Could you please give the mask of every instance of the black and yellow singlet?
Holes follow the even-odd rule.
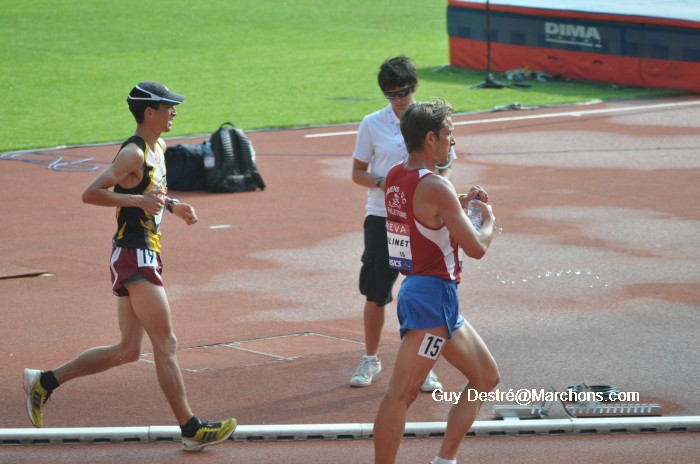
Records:
[[[118,207],[116,211],[117,229],[112,242],[114,247],[148,249],[160,254],[161,248],[161,238],[160,225],[164,208],[156,215],[147,214],[144,210],[138,207]],[[132,136],[122,144],[120,149],[131,143],[136,144],[144,153],[143,175],[142,180],[137,186],[127,189],[119,185],[114,186],[114,192],[119,193],[139,195],[158,189],[166,189],[166,170],[163,150],[159,142],[154,148],[149,147],[143,138],[136,136]]]

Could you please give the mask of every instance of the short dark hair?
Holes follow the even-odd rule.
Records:
[[[393,88],[411,86],[415,88],[418,83],[417,71],[411,59],[403,55],[385,60],[380,67],[378,75],[378,83],[382,92]]]
[[[128,101],[129,109],[135,119],[137,124],[141,124],[144,120],[144,114],[146,108],[152,108],[158,110],[160,106],[160,102],[148,101]]]
[[[441,129],[446,126],[447,119],[452,115],[453,109],[451,105],[440,98],[435,98],[429,102],[415,102],[409,105],[404,112],[401,118],[400,126],[408,153],[423,148],[423,144],[426,135],[430,132],[434,132],[439,139]]]

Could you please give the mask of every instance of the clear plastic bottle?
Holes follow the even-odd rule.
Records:
[[[482,222],[481,212],[475,204],[473,204],[475,200],[480,200],[480,196],[478,194],[474,199],[469,202],[467,209],[467,215],[470,220],[474,226],[476,230],[480,229]]]

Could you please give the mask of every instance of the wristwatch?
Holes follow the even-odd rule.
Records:
[[[173,205],[176,204],[180,203],[179,200],[172,198],[170,199],[168,199],[166,203],[166,209],[171,213],[173,213]]]
[[[383,177],[376,177],[374,180],[374,182],[375,186],[379,188],[382,180],[385,178]]]

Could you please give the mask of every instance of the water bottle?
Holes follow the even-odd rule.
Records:
[[[481,213],[477,206],[474,203],[475,200],[480,200],[480,196],[478,194],[474,199],[469,202],[467,209],[467,216],[474,226],[476,230],[480,229],[482,221]]]

